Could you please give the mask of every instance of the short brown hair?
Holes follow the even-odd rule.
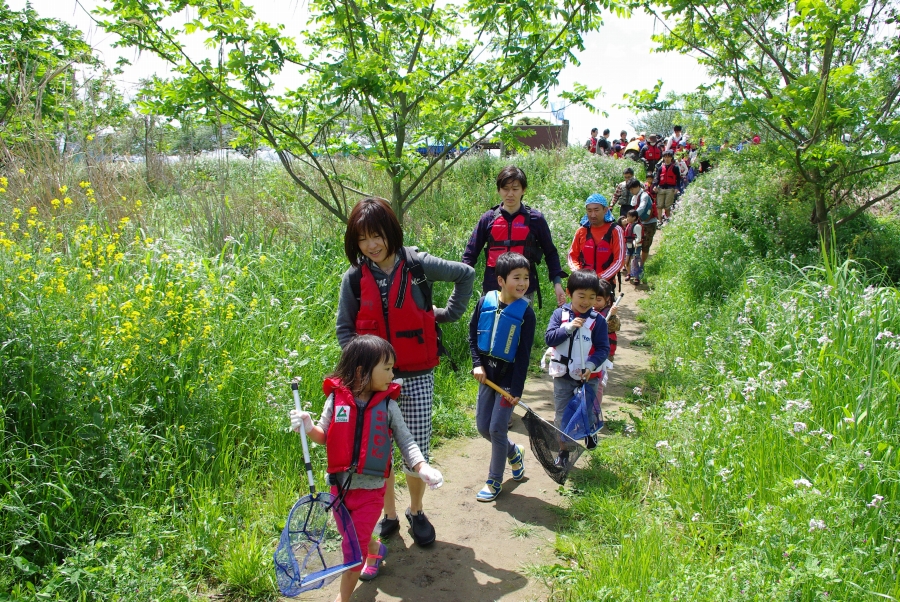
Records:
[[[521,185],[523,190],[527,189],[527,178],[523,170],[515,166],[507,166],[501,170],[497,177],[496,182],[498,191],[505,186],[506,186],[517,180]]]
[[[359,246],[359,238],[366,235],[379,235],[383,238],[386,245],[388,255],[395,253],[403,247],[403,232],[395,213],[387,200],[379,197],[368,197],[358,202],[352,209],[348,218],[344,239],[345,253],[352,267],[358,267],[363,256]]]

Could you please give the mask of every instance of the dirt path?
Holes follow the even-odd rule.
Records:
[[[423,550],[415,546],[403,518],[400,533],[387,540],[390,553],[377,580],[359,585],[354,595],[354,602],[478,602],[485,601],[522,602],[545,601],[549,592],[529,571],[527,567],[554,563],[555,527],[559,519],[558,509],[564,502],[556,483],[546,476],[530,452],[526,457],[526,479],[516,484],[507,472],[502,494],[493,503],[478,503],[474,496],[482,486],[490,452],[490,443],[481,439],[460,439],[449,442],[433,452],[435,465],[443,472],[446,481],[442,489],[426,494],[426,511],[437,531],[437,543]],[[638,380],[637,372],[646,368],[649,356],[645,348],[633,344],[642,336],[643,324],[636,321],[637,301],[646,297],[646,290],[624,283],[623,290],[626,294],[618,310],[622,324],[614,364],[603,400],[605,419],[614,427],[629,419],[627,413],[639,414],[638,408],[624,401],[624,395]],[[530,374],[523,399],[539,414],[552,420],[552,380],[547,376]],[[331,602],[337,595],[336,583],[323,591],[297,599]],[[517,413],[510,436],[513,441],[528,445],[524,428]],[[408,500],[405,491],[400,491],[397,507],[403,508]]]

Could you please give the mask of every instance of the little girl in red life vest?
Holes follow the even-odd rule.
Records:
[[[444,483],[440,472],[428,465],[405,423],[396,401],[402,385],[392,381],[396,355],[390,343],[374,334],[355,337],[345,348],[335,372],[324,380],[323,390],[327,397],[318,425],[314,425],[310,413],[290,410],[291,428],[297,432],[303,427],[311,440],[326,447],[328,476],[332,495],[337,497],[343,490],[343,504],[351,516],[361,550],[368,550],[368,556],[364,568],[343,572],[337,602],[348,602],[359,579],[370,580],[375,578],[388,549],[372,535],[383,506],[386,487],[385,480],[391,469],[392,445],[395,440],[405,462],[414,469],[425,484],[435,490]],[[342,525],[337,525],[345,540],[342,546],[346,561],[352,557],[351,548]],[[355,445],[359,412],[363,413],[359,445]]]

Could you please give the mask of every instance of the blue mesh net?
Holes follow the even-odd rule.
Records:
[[[275,570],[279,589],[283,596],[294,597],[304,592],[324,587],[344,571],[361,565],[362,556],[357,536],[349,513],[340,502],[332,507],[333,497],[327,493],[316,493],[302,497],[291,510],[274,555]]]
[[[604,424],[599,400],[591,386],[584,384],[579,387],[565,408],[561,422],[561,430],[570,437],[577,440],[582,439],[589,440],[588,446],[592,447],[591,443],[595,443],[597,435],[602,428]]]

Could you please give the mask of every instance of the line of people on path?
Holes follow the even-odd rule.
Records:
[[[654,133],[648,135],[643,131],[629,139],[627,131],[622,130],[618,139],[609,140],[610,131],[605,129],[602,135],[598,135],[598,128],[593,128],[589,137],[583,147],[591,153],[596,155],[630,159],[644,163],[647,174],[653,174],[666,151],[672,151],[674,160],[679,166],[686,183],[690,183],[698,174],[708,171],[711,167],[710,162],[702,158],[701,154],[705,149],[705,142],[702,137],[695,143],[684,133],[682,125],[675,125],[672,132],[668,137]]]
[[[664,168],[647,191],[628,168],[614,198],[626,220],[620,226],[602,193],[591,194],[584,202],[585,216],[577,226],[566,258],[571,275],[565,271],[544,215],[523,202],[528,186],[524,171],[509,165],[495,179],[500,202],[480,216],[459,263],[404,245],[404,232],[388,201],[375,197],[363,199],[350,211],[343,245],[350,267],[343,275],[338,298],[336,334],[343,353],[335,372],[324,380],[325,407],[317,422],[306,412],[290,410],[291,428],[304,431],[326,448],[327,468],[332,494],[341,498],[352,518],[361,551],[367,551],[363,567],[343,573],[338,601],[348,601],[359,579],[375,579],[389,550],[382,542],[400,529],[391,459],[393,443],[400,449],[410,500],[404,514],[416,544],[425,547],[436,541],[436,531],[424,511],[425,492],[443,485],[443,475],[429,464],[434,398],[434,371],[442,352],[439,324],[456,321],[463,315],[472,295],[477,261],[486,257],[482,292],[468,327],[474,377],[480,382],[475,409],[477,431],[491,443],[492,452],[484,486],[475,497],[480,502],[493,501],[501,492],[507,463],[515,481],[525,476],[524,447],[508,439],[512,409],[523,393],[537,322],[532,305],[535,293],[541,303],[536,265],[546,262],[557,306],[544,332],[554,384],[555,422],[560,428],[562,412],[576,388],[586,384],[602,399],[603,382],[611,365],[619,322],[613,303],[616,277],[629,257],[632,271],[641,270],[658,223],[651,195],[669,188],[669,168]],[[433,284],[448,282],[454,286],[445,308],[433,306]],[[568,444],[561,440],[557,463],[565,467],[569,456]],[[501,387],[503,395],[488,386],[487,379]],[[345,542],[351,537],[343,527]]]

